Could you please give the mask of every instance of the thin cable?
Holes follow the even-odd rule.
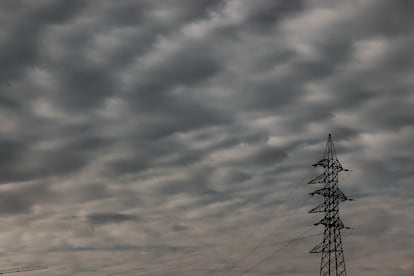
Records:
[[[295,212],[287,217],[275,227],[272,230],[268,235],[252,248],[241,258],[232,264],[228,270],[224,272],[225,274],[229,273],[241,263],[245,260],[253,253],[257,250],[266,242],[273,236],[277,233],[277,231],[280,227],[281,225],[285,224],[290,221],[291,218],[297,214],[300,209],[301,208],[299,208],[295,210]],[[304,197],[302,202],[302,204],[305,199]],[[254,232],[257,231],[256,229]],[[222,270],[221,275],[223,272]]]
[[[297,209],[293,214],[289,216],[277,226],[273,228],[272,232],[271,232],[254,247],[245,254],[244,256],[234,263],[232,265],[228,271],[225,273],[229,273],[241,263],[245,260],[254,252],[258,249],[273,236],[274,236],[277,231],[275,230],[279,230],[280,225],[281,225],[287,222],[295,215],[296,215],[299,209]]]
[[[240,276],[245,274],[249,272],[261,264],[274,257],[283,250],[290,246],[293,242],[300,240],[305,238],[305,234],[310,231],[311,227],[312,228],[314,227],[310,226],[300,235],[296,238],[291,240],[283,246],[279,248],[271,254],[267,256],[255,264],[251,266],[247,269],[241,272]],[[319,235],[319,234],[320,233],[316,234],[309,235],[309,237]]]

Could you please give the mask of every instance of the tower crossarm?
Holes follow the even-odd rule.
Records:
[[[323,242],[320,243],[314,247],[314,248],[309,251],[311,253],[322,253],[323,246]]]
[[[325,187],[317,190],[313,192],[309,193],[309,195],[313,196],[316,194],[320,195],[324,197],[333,197],[336,201],[336,199],[340,202],[346,201],[348,200],[352,201],[352,199],[348,198],[343,192],[341,189],[337,188],[336,189],[328,188]]]
[[[321,204],[316,207],[312,208],[309,212],[309,213],[313,213],[324,212],[325,210],[325,204],[323,203]]]
[[[331,167],[329,168],[333,169],[338,172],[343,171],[349,171],[345,169],[344,169],[339,161],[336,157],[325,158],[314,164],[312,166],[316,167],[319,166],[326,168]]]
[[[309,193],[309,195],[314,196],[316,194],[323,196],[327,196],[330,192],[330,188],[322,188],[320,189],[319,189],[313,192]]]
[[[324,243],[325,242],[321,242],[308,252],[311,253],[327,253],[340,252],[340,250],[338,249],[333,249],[335,248],[328,249]]]
[[[334,195],[337,200],[342,202],[345,201],[349,200],[347,196],[338,188],[337,188]]]
[[[342,221],[339,217],[334,217],[328,218],[330,217],[324,217],[318,222],[314,224],[316,226],[321,224],[328,228],[333,227],[340,229],[346,228],[345,227]]]
[[[312,184],[325,183],[326,179],[327,179],[327,175],[324,173],[309,181],[308,184]]]

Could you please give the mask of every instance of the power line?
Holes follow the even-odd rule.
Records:
[[[221,275],[224,271],[224,275],[225,274],[229,273],[241,263],[245,260],[253,253],[257,250],[276,233],[280,226],[287,223],[291,218],[297,214],[300,209],[296,209],[294,213],[290,215],[284,220],[283,220],[277,224],[277,226],[273,228],[269,234],[265,236],[265,238],[261,240],[244,255],[238,260],[231,265],[228,270],[221,271]],[[256,227],[247,237],[248,237],[258,231],[259,228]],[[288,200],[290,201],[294,190],[292,190],[288,195],[289,199]],[[268,218],[270,218],[270,215],[273,215],[274,211],[272,210],[273,211],[269,214]],[[213,276],[217,270],[216,268],[212,273]],[[241,242],[243,243],[248,239],[246,238]],[[303,198],[302,201],[303,202],[305,198]],[[303,183],[303,180],[302,182],[299,183]]]
[[[304,238],[320,235],[320,233],[310,235],[306,236],[304,235],[312,229],[312,227],[308,227],[304,232],[300,234],[297,238],[289,240],[285,245],[281,247],[276,250],[271,254],[261,259],[260,261],[241,272],[240,276],[245,274],[251,271],[261,264],[274,257],[283,250],[287,248],[293,243],[299,240],[303,240]]]

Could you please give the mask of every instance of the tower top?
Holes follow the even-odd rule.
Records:
[[[329,133],[325,149],[324,154],[324,158],[328,159],[331,158],[336,158],[336,153],[335,146],[334,146],[331,133]]]

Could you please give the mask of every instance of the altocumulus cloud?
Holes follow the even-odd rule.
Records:
[[[49,266],[48,275],[207,275],[211,272],[236,275],[268,256],[284,242],[295,238],[315,220],[307,211],[316,201],[305,196],[312,189],[305,183],[318,173],[309,166],[320,157],[328,133],[333,133],[340,159],[352,171],[341,176],[343,191],[357,199],[354,206],[345,203],[342,214],[344,222],[356,229],[344,238],[346,259],[350,275],[413,276],[414,177],[412,144],[414,140],[413,91],[414,2],[406,0],[327,1],[323,0],[269,1],[265,0],[78,1],[48,0],[31,1],[7,0],[0,2],[0,108],[0,219],[3,226],[0,235],[1,263],[11,266],[18,263],[41,263]],[[316,275],[319,263],[318,258],[306,252],[320,240],[316,236],[298,240],[275,257],[250,271],[248,275]],[[268,242],[242,262],[236,262],[272,231]],[[318,233],[316,226],[310,233]]]

